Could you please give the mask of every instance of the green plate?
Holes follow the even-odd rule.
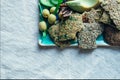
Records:
[[[39,31],[39,45],[42,46],[49,46],[47,47],[51,46],[55,46],[54,42],[52,41],[48,33],[47,36],[43,38],[42,35],[41,31],[40,33]],[[97,38],[96,43],[98,46],[110,46],[108,44],[104,42],[103,37],[103,35],[101,35]],[[41,5],[40,10],[40,16],[39,14],[40,18],[40,21],[43,20],[42,15],[41,17],[41,12],[45,7],[46,9],[46,7],[40,4],[38,5]],[[71,46],[78,46],[77,41],[73,42],[72,41]]]

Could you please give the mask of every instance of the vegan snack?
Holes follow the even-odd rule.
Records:
[[[114,46],[120,46],[120,0],[39,0],[39,4],[40,18],[39,28],[42,33],[42,36],[44,36],[39,38],[44,42],[46,42],[50,40],[48,39],[52,40],[51,43],[54,44],[62,48],[67,47],[71,45],[78,45],[79,48],[84,49],[93,49],[97,48],[99,41],[99,40],[105,44],[111,45]],[[44,41],[45,40],[47,41]],[[53,40],[53,43],[52,42]],[[105,42],[107,43],[104,43]]]
[[[97,48],[96,41],[97,37],[101,34],[103,30],[101,24],[96,21],[97,20],[99,19],[100,15],[97,11],[99,10],[92,9],[92,10],[88,12],[84,12],[82,15],[84,20],[86,17],[87,21],[85,21],[84,26],[82,30],[82,31],[79,32],[78,37],[78,44],[80,48],[85,49],[92,49]]]
[[[39,24],[39,29],[42,31],[46,31],[47,29],[47,25],[45,21],[41,21]]]
[[[72,13],[74,14],[70,14],[72,15],[66,20],[61,23],[60,22],[59,36],[59,40],[61,41],[72,40],[76,39],[76,35],[80,30],[81,32],[82,27],[83,29],[82,23],[83,25],[82,18],[81,14],[77,13]]]
[[[103,22],[101,23],[112,25],[111,22],[112,24],[112,19],[111,21],[110,17],[106,11],[105,10],[99,20],[99,22]]]
[[[104,29],[104,33],[103,34],[105,41],[109,44],[113,46],[120,46],[120,31],[115,28],[108,25],[106,25]]]
[[[50,24],[51,24],[55,23],[56,19],[56,16],[54,14],[50,14],[48,18],[49,25]]]
[[[103,0],[103,1],[101,5],[104,10],[107,11],[110,16],[111,21],[112,20],[115,25],[115,26],[119,31],[120,29],[120,5],[119,0]]]
[[[102,33],[102,29],[101,25],[97,23],[93,23],[89,24],[90,23],[84,23],[84,27],[81,32],[78,33],[78,43],[80,48],[85,49],[92,49],[97,48],[96,41],[97,37]]]
[[[50,13],[48,9],[44,9],[42,12],[42,14],[44,18],[48,18],[50,14]]]
[[[64,19],[69,18],[69,17],[72,13],[72,10],[67,7],[62,7],[60,10],[59,15],[59,19],[63,19],[64,17]]]
[[[82,14],[83,18],[84,20],[84,18],[88,20],[86,21],[82,20],[86,23],[90,23],[99,22],[99,20],[102,14],[102,10],[100,9],[94,10],[96,9],[92,9],[88,12],[85,12]]]
[[[70,45],[70,41],[59,41],[58,34],[59,36],[59,24],[54,24],[56,25],[51,26],[48,30],[49,33],[51,38],[53,39],[54,43],[58,46],[62,48],[64,47],[68,47]]]
[[[50,9],[50,13],[54,13],[56,8],[57,7],[53,7]]]

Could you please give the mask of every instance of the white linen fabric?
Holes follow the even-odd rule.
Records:
[[[98,78],[108,79],[112,78],[119,79],[120,77],[120,48],[110,47],[99,47],[96,49],[91,51],[89,50],[81,50],[77,48],[73,48],[59,49],[55,47],[47,47],[45,48],[39,47],[38,42],[38,37],[39,33],[38,28],[39,19],[38,4],[38,0],[0,0],[1,2],[0,8],[1,10],[0,15],[1,21],[0,26],[1,26],[0,30],[1,34],[1,42],[0,40],[1,45],[0,49],[1,53],[1,57],[0,66],[1,71],[0,76],[1,74],[1,79],[51,79],[80,79],[100,79]]]

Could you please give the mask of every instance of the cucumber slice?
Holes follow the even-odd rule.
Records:
[[[55,5],[57,5],[59,1],[57,0],[50,0],[51,3]],[[62,1],[64,0],[60,0],[60,3],[64,2]]]
[[[49,1],[51,0],[40,0],[40,3],[45,6],[47,7],[51,7],[56,6]]]

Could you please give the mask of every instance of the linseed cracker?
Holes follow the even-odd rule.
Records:
[[[70,45],[70,41],[59,41],[58,37],[59,33],[59,24],[54,24],[56,25],[51,26],[48,30],[49,33],[51,38],[53,39],[54,43],[58,46],[62,48],[64,47],[68,47]]]
[[[103,0],[101,5],[103,9],[107,12],[109,12],[107,13],[111,16],[110,17],[115,25],[115,26],[119,31],[120,29],[120,0]]]
[[[106,25],[106,28],[105,26],[103,34],[104,38],[105,42],[106,42],[110,45],[115,46],[120,46],[120,31],[115,28],[108,25]]]
[[[81,14],[77,13],[74,13],[69,17],[70,18],[62,22],[62,24],[60,24],[59,28],[60,26],[59,31],[59,41],[73,40],[77,38],[76,37],[77,32],[80,32],[83,27],[82,17]]]
[[[88,19],[87,22],[85,21],[83,29],[79,32],[78,37],[78,43],[80,48],[85,49],[93,49],[97,47],[96,42],[96,38],[101,34],[103,30],[100,23],[96,22],[96,20],[99,20],[99,16],[100,16],[98,12],[97,14],[97,11],[93,9],[89,12],[87,12],[83,13],[84,18],[86,15],[86,19]]]

